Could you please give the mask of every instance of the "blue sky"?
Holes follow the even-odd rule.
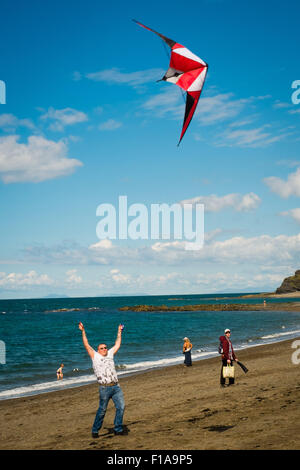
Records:
[[[299,267],[300,241],[300,106],[292,103],[292,82],[300,79],[299,60],[299,3],[295,1],[270,1],[204,0],[190,3],[187,8],[180,1],[150,2],[114,2],[110,5],[99,1],[5,1],[1,2],[0,61],[0,79],[6,83],[6,104],[0,104],[0,211],[1,215],[0,278],[0,298],[39,297],[54,293],[76,296],[90,296],[131,293],[168,294],[273,290]],[[129,204],[176,203],[182,201],[203,202],[205,206],[205,246],[198,252],[187,252],[180,242],[117,240],[104,244],[96,237],[96,207],[103,203],[118,204],[119,195],[127,195]],[[160,38],[131,22],[133,17],[189,48],[209,64],[209,72],[196,113],[179,148],[177,146],[185,107],[180,90],[172,84],[157,81],[168,67],[168,57]]]

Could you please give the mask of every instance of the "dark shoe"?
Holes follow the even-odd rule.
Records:
[[[92,432],[92,438],[99,438],[99,434],[97,433]]]
[[[127,435],[128,434],[125,430],[119,431],[118,432],[114,430],[114,434],[117,435]]]
[[[222,388],[225,388],[225,384],[220,384],[221,389]]]

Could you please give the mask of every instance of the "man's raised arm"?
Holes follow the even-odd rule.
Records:
[[[92,360],[94,358],[94,354],[95,352],[91,346],[89,344],[86,335],[84,327],[82,323],[80,321],[79,326],[79,328],[82,332],[82,338],[84,346],[86,349],[88,353]]]
[[[114,354],[116,354],[121,346],[122,336],[123,325],[119,325],[118,329],[117,338],[114,346],[113,347]]]

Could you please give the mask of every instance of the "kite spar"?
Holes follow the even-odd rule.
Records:
[[[200,58],[194,54],[188,49],[137,21],[133,20],[136,23],[142,27],[157,34],[171,49],[171,54],[169,67],[162,80],[175,84],[181,88],[186,92],[186,104],[183,125],[178,145],[179,145],[191,121],[197,106],[207,73],[208,65]]]

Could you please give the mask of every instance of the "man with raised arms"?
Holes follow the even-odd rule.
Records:
[[[122,332],[123,326],[119,324],[117,338],[114,346],[108,350],[107,345],[104,343],[99,344],[96,352],[90,345],[89,345],[83,324],[80,321],[79,328],[82,332],[82,337],[83,343],[92,361],[94,372],[99,384],[99,390],[100,398],[99,407],[97,411],[92,429],[92,437],[96,438],[100,437],[98,433],[101,428],[109,401],[111,398],[113,400],[116,410],[114,425],[114,431],[115,435],[121,435],[124,433],[123,428],[123,418],[125,407],[125,403],[122,390],[118,383],[118,380],[114,362],[114,356],[121,346]]]

